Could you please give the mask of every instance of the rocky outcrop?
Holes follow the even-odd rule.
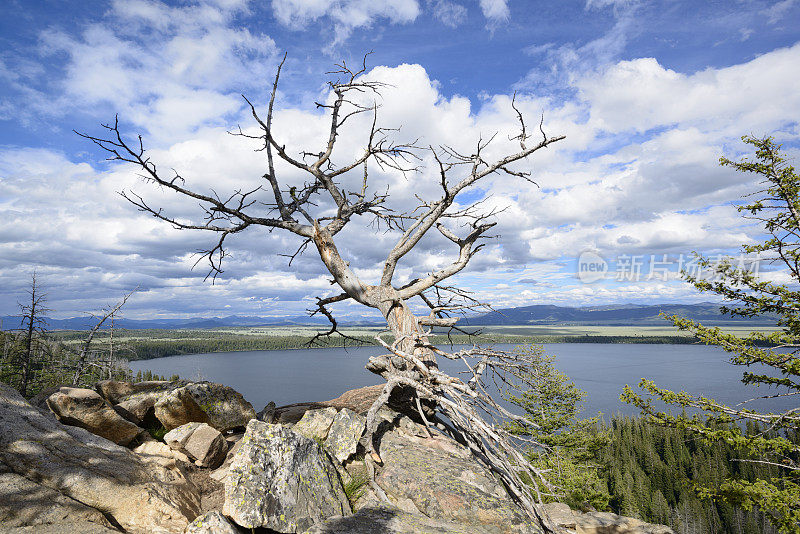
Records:
[[[249,528],[263,527],[286,533],[302,532],[316,523],[320,523],[329,517],[350,514],[350,507],[337,473],[329,458],[316,442],[280,425],[269,424],[256,420],[251,420],[241,441],[240,448],[232,462],[225,481],[225,503],[222,512],[242,527]]]
[[[246,425],[250,419],[256,418],[256,414],[251,404],[244,399],[242,395],[229,387],[209,382],[199,382],[187,384],[162,395],[154,405],[155,415],[168,431],[190,422],[203,422],[208,424],[221,432]]]
[[[83,428],[97,435],[105,438],[117,444],[127,445],[143,430],[121,416],[96,392],[90,389],[62,387],[47,398],[46,403],[50,409],[62,423]]]
[[[543,507],[550,519],[557,525],[571,530],[579,534],[675,534],[673,530],[666,526],[647,523],[637,519],[606,512],[595,512],[581,513],[570,509],[565,503],[551,503]]]
[[[172,449],[185,454],[200,467],[215,469],[222,464],[228,451],[228,443],[220,432],[205,423],[187,423],[167,433],[164,437],[165,443]]]
[[[207,513],[195,519],[186,529],[185,534],[239,534],[240,530],[235,526],[221,513],[215,510]]]
[[[483,529],[497,533],[540,532],[537,526],[530,523],[517,506],[512,502],[504,488],[480,462],[476,461],[468,450],[449,438],[436,434],[429,439],[424,428],[406,417],[386,410],[382,413],[387,421],[385,430],[379,437],[379,452],[384,463],[376,477],[376,482],[395,505],[406,512],[421,514],[434,519],[460,523],[464,529]],[[370,503],[368,498],[357,507]]]
[[[492,534],[493,531],[477,527],[467,528],[462,524],[433,519],[422,515],[409,513],[390,505],[383,504],[372,507],[361,509],[353,515],[348,517],[334,517],[306,531],[306,534],[429,534]]]
[[[98,511],[64,495],[56,490],[27,479],[15,473],[5,472],[0,475],[0,530],[7,528],[29,526],[40,526],[68,522],[76,522],[91,523],[97,526],[111,528],[111,523]]]
[[[299,422],[307,411],[329,408],[333,408],[337,410],[348,409],[363,416],[378,397],[383,389],[384,385],[380,384],[347,391],[338,397],[327,401],[298,403],[276,407],[268,405],[259,415],[259,420],[269,423],[292,424]]]
[[[44,415],[28,403],[16,391],[0,383],[0,421],[3,431],[0,435],[0,472],[17,476],[6,480],[11,483],[24,484],[24,479],[44,488],[61,507],[77,512],[81,522],[90,522],[100,529],[108,527],[89,508],[101,511],[104,518],[134,534],[182,531],[199,513],[199,499],[194,487],[174,464],[169,468],[144,461],[132,452],[81,428],[63,425]],[[0,503],[2,514],[22,516],[15,506],[4,499]],[[45,527],[31,525],[32,519],[19,519],[20,527],[35,528],[35,532],[46,532]],[[69,530],[60,525],[58,532],[85,532],[89,530]]]

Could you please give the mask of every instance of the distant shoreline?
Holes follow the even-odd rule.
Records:
[[[132,361],[191,354],[272,350],[291,350],[309,348],[324,348],[347,346],[376,346],[375,336],[386,331],[378,327],[346,327],[341,330],[351,338],[334,337],[318,339],[313,347],[307,343],[318,330],[313,327],[301,327],[258,327],[166,330],[162,329],[131,330],[117,329],[114,334],[115,352]],[[630,326],[518,325],[500,325],[481,328],[483,333],[476,337],[459,333],[448,336],[442,332],[437,332],[429,339],[435,344],[441,346],[479,343],[483,345],[500,343],[513,344],[583,343],[604,344],[683,344],[700,343],[698,339],[670,327]],[[81,343],[87,333],[82,331],[57,331],[49,333],[55,340],[70,344]],[[109,342],[109,331],[99,331],[94,342],[99,345]],[[759,326],[753,325],[752,330],[760,330]]]

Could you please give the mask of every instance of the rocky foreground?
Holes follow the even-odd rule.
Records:
[[[358,443],[365,426],[364,414],[380,391],[380,386],[355,390],[330,401],[277,407],[272,403],[259,413],[239,394],[228,387],[207,382],[137,382],[102,381],[92,389],[62,387],[43,392],[29,402],[8,386],[0,385],[0,533],[225,533],[263,532],[331,534],[336,533],[420,533],[535,534],[543,529],[527,520],[497,480],[462,445],[439,433],[429,436],[425,428],[404,415],[383,407],[379,449],[382,460],[371,485]],[[607,513],[578,513],[559,503],[541,508],[566,533],[671,533],[669,528]],[[168,430],[163,441],[153,439],[146,429],[164,426]]]

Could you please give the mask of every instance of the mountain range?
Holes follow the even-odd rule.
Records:
[[[501,325],[552,325],[663,326],[668,323],[658,315],[662,312],[669,315],[676,314],[713,325],[736,324],[751,324],[768,325],[776,323],[774,317],[747,318],[724,316],[719,311],[719,304],[709,303],[694,304],[671,304],[641,305],[631,304],[579,307],[566,307],[550,305],[536,305],[501,309],[482,315],[464,318],[458,324],[466,326]],[[288,326],[306,326],[328,324],[324,317],[295,316],[291,317],[262,317],[233,315],[224,317],[156,319],[116,319],[115,326],[126,329],[205,329],[225,327]],[[96,322],[92,317],[75,317],[64,319],[47,319],[48,328],[55,330],[89,330]],[[357,321],[341,320],[342,326],[365,326],[386,324],[378,319],[361,318]],[[0,317],[2,329],[19,329],[23,320],[17,316]]]

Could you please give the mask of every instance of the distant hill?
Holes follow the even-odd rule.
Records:
[[[726,316],[719,313],[720,304],[706,303],[698,304],[668,304],[642,305],[628,304],[582,307],[563,307],[551,305],[539,305],[502,309],[476,317],[465,319],[459,324],[478,326],[478,325],[550,325],[559,324],[563,325],[652,326],[662,326],[668,323],[658,314],[678,315],[713,325],[736,324],[749,324],[772,325],[776,323],[773,317],[746,318]]]
[[[264,317],[228,316],[226,317],[201,318],[153,319],[147,320],[127,319],[123,318],[115,321],[115,326],[125,329],[205,329],[223,327],[280,326],[327,324],[327,319],[307,316],[289,317]],[[58,319],[46,318],[48,328],[52,330],[83,330],[90,329],[96,324],[96,320],[90,317],[77,317],[65,319]],[[21,327],[22,318],[15,316],[0,317],[3,329],[17,329]]]
[[[702,303],[698,304],[661,304],[648,306],[628,304],[581,307],[565,307],[550,305],[536,305],[502,309],[480,316],[465,318],[458,323],[462,326],[500,325],[552,325],[663,326],[668,323],[658,316],[660,312],[679,315],[714,325],[737,324],[749,324],[768,325],[774,324],[774,319],[763,317],[753,319],[720,315],[718,304]],[[133,319],[119,319],[114,324],[120,328],[129,329],[204,329],[226,327],[235,327],[325,325],[328,321],[323,317],[295,316],[289,317],[234,316],[223,317],[160,319],[141,320]],[[97,322],[89,316],[64,319],[48,319],[48,328],[54,330],[87,330]],[[16,329],[21,327],[21,318],[14,316],[0,317],[3,329]],[[386,324],[377,319],[362,319],[358,321],[341,321],[342,326],[365,326]]]

